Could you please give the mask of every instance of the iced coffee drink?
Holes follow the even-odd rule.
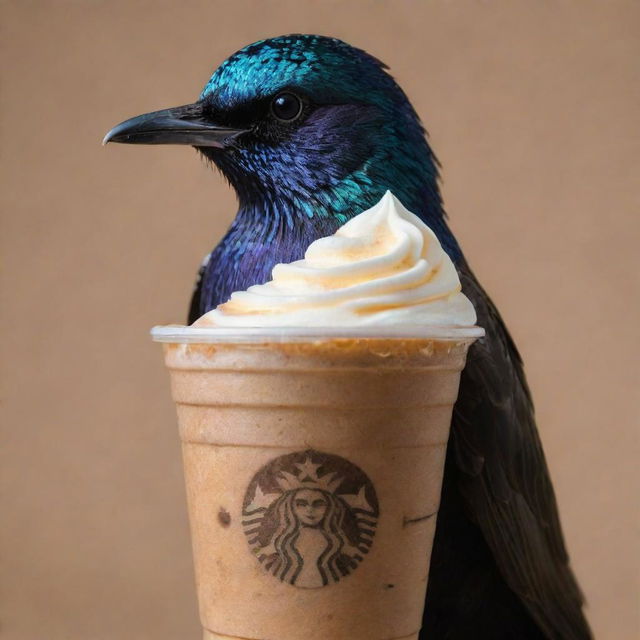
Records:
[[[206,639],[305,640],[366,640],[417,639],[421,620],[452,410],[469,345],[482,334],[469,301],[462,295],[456,271],[431,231],[389,194],[375,207],[354,218],[334,235],[311,244],[303,261],[275,267],[272,282],[233,295],[229,302],[201,318],[193,327],[157,327],[153,336],[164,345],[181,432],[201,619]]]

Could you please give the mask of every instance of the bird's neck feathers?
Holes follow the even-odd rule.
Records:
[[[266,150],[261,165],[265,169],[261,173],[244,165],[235,157],[233,164],[218,164],[236,191],[239,202],[239,209],[227,241],[237,242],[241,238],[296,247],[295,254],[315,239],[331,234],[351,218],[376,204],[388,189],[409,209],[431,227],[454,260],[459,256],[460,250],[447,225],[438,183],[438,162],[426,140],[424,131],[411,106],[407,103],[404,117],[389,120],[390,124],[366,135],[336,138],[319,155],[316,149],[307,149],[298,141],[292,142],[291,154],[283,154],[281,149],[271,157]],[[254,150],[246,162],[256,162]],[[324,125],[319,117],[318,127]]]

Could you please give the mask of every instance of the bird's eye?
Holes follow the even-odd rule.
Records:
[[[298,117],[302,111],[302,103],[299,97],[292,93],[288,92],[283,92],[275,96],[271,104],[271,109],[274,116],[278,119],[284,121],[291,121]]]

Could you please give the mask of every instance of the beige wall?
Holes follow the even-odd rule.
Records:
[[[631,495],[637,490],[638,267],[637,130],[640,4],[612,1],[251,2],[33,1],[2,1],[2,308],[4,321],[2,475],[0,635],[8,640],[122,640],[198,638],[198,628],[178,440],[160,349],[146,335],[152,324],[183,320],[196,266],[233,218],[235,198],[219,176],[212,174],[189,148],[100,147],[102,135],[125,116],[193,100],[215,66],[238,47],[262,37],[296,31],[332,34],[365,48],[387,62],[423,117],[444,168],[444,195],[453,226],[475,270],[503,312],[525,358],[574,566],[589,600],[588,615],[600,640],[638,638],[637,510]]]

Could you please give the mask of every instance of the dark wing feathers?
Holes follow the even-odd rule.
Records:
[[[454,410],[451,444],[458,469],[458,486],[466,513],[480,529],[501,574],[548,638],[562,640],[584,640],[592,637],[582,611],[583,597],[571,571],[561,529],[556,502],[535,422],[533,406],[518,352],[495,307],[465,263],[459,269],[464,292],[473,302],[478,314],[478,324],[485,328],[487,335],[472,347],[461,381],[460,394]]]
[[[199,269],[190,303],[188,315],[188,324],[192,324],[196,320],[203,314],[201,302],[203,279],[205,271],[209,262],[211,254],[209,253],[203,260]]]

